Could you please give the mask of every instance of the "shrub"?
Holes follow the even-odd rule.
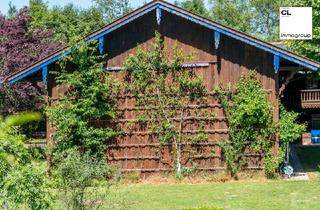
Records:
[[[267,94],[256,77],[256,71],[252,71],[247,75],[242,75],[234,90],[221,88],[216,91],[220,102],[224,110],[229,128],[229,139],[221,144],[223,156],[226,162],[228,171],[230,172],[231,176],[236,178],[238,171],[247,165],[247,159],[245,155],[249,152],[259,153],[263,153],[265,154],[270,152],[274,144],[275,136],[275,125],[272,118],[272,107],[267,98]]]
[[[55,152],[62,153],[71,149],[76,149],[90,153],[94,156],[104,157],[105,151],[107,146],[107,142],[118,134],[111,125],[101,127],[92,125],[94,120],[101,119],[113,120],[116,116],[116,112],[114,106],[117,90],[117,83],[110,73],[102,69],[103,64],[102,60],[104,56],[97,56],[96,49],[85,44],[72,47],[72,54],[65,59],[61,64],[61,72],[57,73],[58,75],[56,79],[58,84],[68,89],[64,95],[57,101],[55,101],[47,109],[47,113],[50,121],[55,129],[54,140],[56,141],[55,148]],[[75,67],[71,73],[69,66]]]
[[[2,187],[4,202],[6,206],[10,207],[10,209],[30,209],[35,210],[48,209],[51,205],[53,200],[50,194],[49,188],[46,181],[45,169],[42,167],[38,167],[32,164],[28,164],[28,165],[17,168],[10,173],[7,176]]]
[[[105,161],[102,161],[92,157],[88,153],[82,154],[75,150],[69,150],[68,155],[60,160],[56,161],[58,164],[55,171],[54,175],[56,183],[57,188],[61,190],[62,194],[61,199],[64,204],[66,209],[82,210],[87,209],[98,209],[103,205],[103,201],[107,194],[110,183],[105,186],[101,186],[103,180],[107,178],[110,171]]]
[[[25,139],[24,136],[20,135],[18,131],[17,126],[33,121],[40,120],[41,116],[36,113],[26,113],[21,115],[11,116],[5,119],[0,118],[0,194],[0,204],[9,209],[38,209],[36,210],[47,209],[51,203],[51,198],[47,188],[44,169],[31,163],[31,156],[26,145],[24,143]]]

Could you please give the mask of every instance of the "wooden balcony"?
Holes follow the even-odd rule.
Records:
[[[283,100],[287,105],[301,108],[305,109],[320,108],[320,89],[313,89],[311,90],[301,90],[294,92],[287,92],[285,95]]]

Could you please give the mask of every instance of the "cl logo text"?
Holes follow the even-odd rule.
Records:
[[[281,10],[281,15],[283,15],[290,16],[291,14],[289,10],[287,9],[283,10]]]

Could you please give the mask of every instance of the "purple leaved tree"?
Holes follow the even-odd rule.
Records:
[[[51,32],[47,30],[38,29],[30,31],[29,27],[31,19],[28,13],[28,9],[24,8],[19,11],[15,17],[10,19],[0,15],[0,79],[1,81],[6,77],[14,72],[18,71],[47,56],[61,47],[61,44],[53,41]],[[11,114],[18,111],[33,110],[37,108],[36,104],[41,103],[41,92],[42,88],[37,86],[37,84],[26,81],[19,82],[14,85],[1,84],[0,91],[0,109],[3,114]]]

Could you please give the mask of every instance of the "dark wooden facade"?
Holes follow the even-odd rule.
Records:
[[[191,63],[196,64],[200,63],[205,65],[195,65],[192,69],[197,75],[202,77],[209,94],[206,107],[199,107],[193,104],[189,104],[190,114],[193,110],[204,109],[211,113],[215,113],[216,121],[191,117],[186,132],[191,135],[199,130],[197,122],[201,121],[206,125],[204,129],[208,136],[208,141],[194,146],[198,151],[193,158],[193,162],[184,162],[188,166],[195,164],[197,169],[208,171],[223,169],[225,165],[218,145],[221,139],[226,139],[228,135],[228,129],[222,108],[216,97],[212,92],[215,87],[220,86],[233,85],[239,80],[241,75],[253,70],[257,72],[257,76],[268,93],[268,98],[274,108],[273,114],[275,122],[279,120],[279,86],[282,87],[279,81],[279,71],[283,65],[290,65],[294,67],[304,66],[304,68],[314,70],[320,67],[320,64],[278,47],[246,35],[207,19],[197,16],[160,0],[154,1],[126,16],[94,32],[83,40],[89,41],[98,40],[102,44],[107,55],[107,69],[120,69],[130,54],[134,54],[139,46],[148,50],[154,40],[156,30],[160,33],[164,41],[164,47],[170,49],[176,42],[184,53],[194,55]],[[153,135],[139,127],[136,119],[141,108],[136,106],[134,98],[127,96],[119,96],[118,107],[122,117],[118,121],[125,133],[109,145],[108,156],[109,161],[118,166],[125,172],[137,171],[147,175],[154,173],[173,171],[174,167],[174,161],[168,146],[161,150],[159,142]],[[53,70],[56,61],[68,53],[68,48],[64,48],[48,57],[8,77],[7,82],[12,83],[32,75],[41,78],[41,69],[43,79],[46,69]],[[47,89],[49,98],[58,99],[63,90],[56,85],[53,77],[49,73]],[[248,154],[249,162],[248,168],[261,168],[261,156],[253,154]],[[121,80],[124,75],[119,71],[114,71],[112,75]],[[53,132],[48,125],[47,132],[47,139],[52,139]],[[97,122],[102,127],[104,122]],[[129,125],[132,129],[127,133]],[[218,33],[220,39],[215,38]],[[277,152],[277,143],[274,150]]]
[[[123,66],[123,62],[140,47],[148,49],[154,40],[156,30],[163,36],[165,48],[170,49],[176,42],[185,54],[193,54],[192,63],[206,63],[208,66],[194,67],[193,71],[204,80],[207,90],[212,93],[214,88],[220,85],[235,84],[241,76],[251,70],[255,70],[265,89],[269,94],[269,99],[274,107],[274,119],[278,120],[277,87],[277,77],[274,72],[273,65],[273,55],[231,38],[222,35],[219,48],[215,50],[214,31],[169,13],[164,12],[159,26],[156,21],[156,13],[152,12],[105,36],[105,51],[108,56],[107,61],[107,67],[118,68]],[[125,133],[114,142],[109,145],[108,156],[109,162],[119,166],[124,172],[136,171],[146,174],[170,171],[174,170],[174,162],[168,146],[159,151],[160,145],[156,138],[138,125],[137,116],[141,108],[135,106],[133,97],[119,97],[118,103],[123,119],[118,120]],[[218,143],[227,138],[228,129],[222,108],[214,94],[210,94],[208,98],[208,107],[202,108],[216,115],[217,119],[213,122],[205,119],[192,119],[192,123],[185,132],[192,134],[198,131],[197,121],[202,121],[205,125],[204,129],[208,136],[208,141],[195,146],[198,151],[191,161],[185,162],[190,168],[194,163],[198,170],[216,170],[223,169],[224,165]],[[260,155],[251,154],[249,168],[257,169],[261,167]],[[59,88],[54,85],[53,80],[49,80],[49,95],[55,98],[59,98]],[[121,80],[123,73],[114,71],[114,76]],[[201,108],[190,104],[190,111]],[[132,129],[128,132],[129,123]]]

